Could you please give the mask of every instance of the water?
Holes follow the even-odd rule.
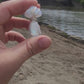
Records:
[[[39,19],[43,22],[51,25],[67,33],[70,35],[71,35],[83,38],[84,40],[84,12],[71,11],[63,10],[56,10],[46,9],[42,9],[43,15],[41,19]]]

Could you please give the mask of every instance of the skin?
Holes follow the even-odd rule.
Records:
[[[8,84],[9,81],[14,74],[20,67],[24,62],[32,56],[40,52],[49,47],[51,43],[51,39],[47,36],[41,35],[37,37],[33,37],[29,39],[25,39],[24,36],[17,32],[11,31],[14,27],[22,29],[20,28],[27,28],[30,23],[30,21],[25,19],[13,17],[16,15],[23,14],[29,7],[33,5],[39,7],[40,7],[40,6],[36,0],[8,0],[10,1],[5,1],[7,2],[0,3],[0,84]],[[11,48],[7,48],[5,45],[9,40],[12,41],[17,41],[18,43],[19,44]]]

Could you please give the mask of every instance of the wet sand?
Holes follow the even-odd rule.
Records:
[[[84,44],[80,43],[81,42],[76,42],[76,40],[71,40],[73,39],[66,38],[59,34],[57,30],[50,29],[48,26],[42,25],[41,24],[41,29],[43,33],[44,34],[50,36],[52,40],[52,44],[50,48],[46,50],[39,54],[32,57],[23,64],[21,68],[17,71],[11,80],[9,84],[84,84]],[[28,33],[25,29],[21,30],[15,29],[17,31],[21,32],[24,36],[28,38]],[[16,44],[14,41],[14,43],[8,42],[10,43],[6,45],[8,46],[12,46]]]

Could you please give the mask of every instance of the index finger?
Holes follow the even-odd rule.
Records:
[[[37,0],[9,0],[11,1],[7,1],[0,4],[0,24],[3,24],[8,21],[11,17],[12,16],[21,14],[25,12],[29,7],[33,5],[35,6],[39,5],[38,4]]]

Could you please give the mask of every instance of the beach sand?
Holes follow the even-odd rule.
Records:
[[[43,33],[43,34],[47,35],[52,38],[52,43],[51,47],[44,51],[39,54],[36,55],[32,57],[24,63],[21,67],[15,74],[9,83],[10,84],[84,84],[84,44],[82,44],[79,42],[73,41],[72,39],[66,38],[57,33],[58,31],[48,28],[48,26],[42,25],[41,24],[41,29]],[[28,35],[29,35],[27,31],[24,29],[18,30],[20,29],[13,29],[20,32],[26,37],[29,38]],[[12,46],[18,43],[14,42],[10,42],[6,45],[8,46]]]

